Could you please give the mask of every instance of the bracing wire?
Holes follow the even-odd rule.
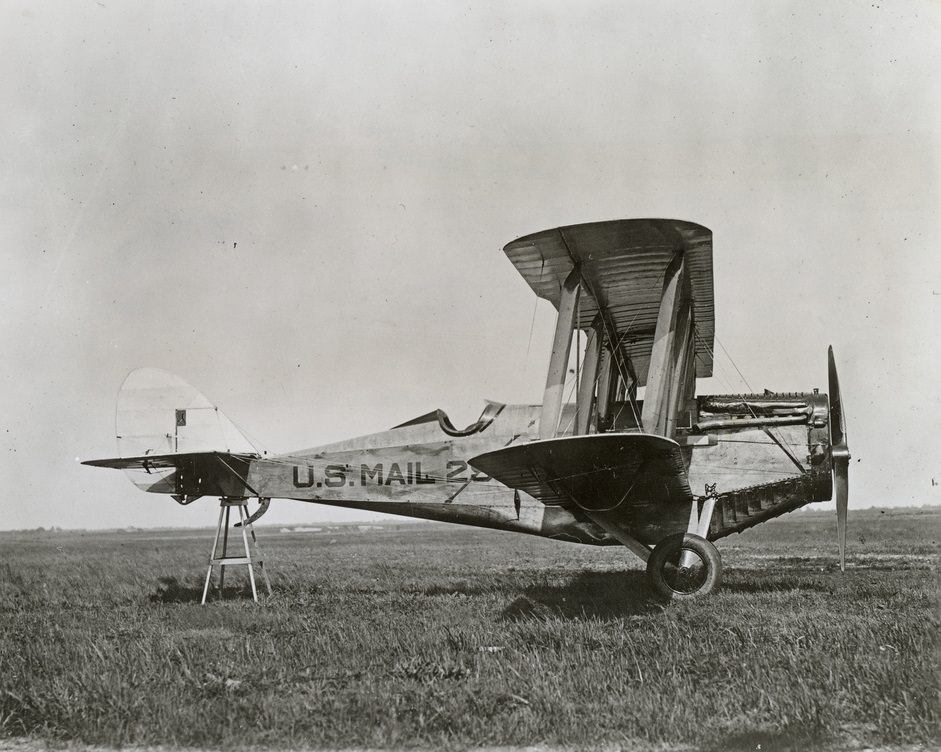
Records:
[[[742,381],[746,386],[750,393],[755,393],[754,390],[744,376],[731,356],[717,335],[715,335],[715,339],[726,355],[729,361],[735,369]]]
[[[714,335],[717,342],[733,367],[750,393],[756,393],[740,370],[732,357],[719,338]],[[793,454],[797,454],[796,447],[771,426],[768,426],[764,428],[780,442],[788,447]],[[696,332],[697,337],[699,337],[700,342],[713,360],[714,365],[717,365],[714,350],[710,348]],[[759,418],[753,409],[743,399],[743,401],[753,418]]]
[[[528,368],[529,363],[529,359],[533,336],[535,321],[538,309],[539,296],[535,297],[527,348],[523,367],[525,373]],[[541,263],[540,272],[540,285],[545,271],[545,259],[543,258]]]

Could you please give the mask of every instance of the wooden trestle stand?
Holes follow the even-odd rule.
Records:
[[[201,603],[205,604],[209,589],[214,565],[219,567],[219,593],[222,598],[226,565],[247,565],[254,602],[258,601],[254,570],[254,564],[258,565],[262,573],[269,597],[272,593],[271,586],[257,542],[248,511],[248,500],[244,498],[227,499],[220,498],[220,514],[203,591]],[[230,512],[233,507],[237,508],[239,517],[238,525],[241,529],[244,555],[240,556],[229,556],[228,551],[228,540],[230,525]],[[218,550],[221,537],[221,554]]]

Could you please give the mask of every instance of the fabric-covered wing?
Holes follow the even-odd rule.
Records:
[[[565,506],[595,512],[607,511],[637,503],[645,505],[660,502],[690,502],[692,498],[681,449],[674,441],[657,435],[605,433],[557,438],[511,446],[476,456],[468,463],[508,486],[527,493],[548,505]]]
[[[604,316],[611,337],[617,336],[634,367],[639,387],[646,384],[665,271],[676,252],[684,251],[691,290],[696,331],[695,360],[697,377],[711,376],[713,367],[714,311],[712,268],[712,232],[706,228],[690,222],[666,219],[631,219],[573,225],[544,231],[522,237],[506,245],[504,252],[536,294],[558,306],[563,282],[576,264],[580,265],[583,288],[578,315],[578,328],[588,329],[599,312]]]

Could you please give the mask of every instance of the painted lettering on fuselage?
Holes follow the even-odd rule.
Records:
[[[302,481],[300,477],[302,470],[299,466],[294,466],[293,471],[293,483],[296,488],[305,488],[313,486],[314,482],[314,469],[308,465],[306,468],[306,480]]]
[[[438,477],[423,470],[421,461],[398,462],[369,464],[364,463],[356,467],[346,464],[334,464],[325,466],[322,475],[311,466],[293,466],[293,485],[297,488],[308,488],[312,486],[331,488],[337,488],[353,486],[405,486],[447,483],[485,482],[491,480],[489,476],[473,468],[464,460],[452,460],[447,462],[445,478]]]
[[[491,480],[489,476],[472,467],[465,460],[452,460],[447,463],[447,481],[463,483],[468,482],[481,482]],[[465,473],[470,472],[469,476]]]

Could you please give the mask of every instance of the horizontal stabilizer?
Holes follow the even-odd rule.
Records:
[[[261,496],[249,483],[249,471],[252,461],[258,459],[258,454],[213,452],[153,454],[83,461],[85,465],[124,470],[138,487],[149,492],[170,494],[181,497],[215,496],[236,497]]]
[[[469,460],[471,465],[508,486],[527,493],[548,505],[573,507],[588,511],[608,511],[625,504],[646,504],[662,502],[690,502],[692,498],[681,449],[676,442],[658,435],[605,433],[582,436],[556,438],[512,446],[479,455]]]
[[[233,458],[237,460],[246,461],[257,458],[257,454],[245,454],[239,455],[223,454],[215,452],[198,452],[196,453],[182,453],[158,455],[146,455],[131,457],[110,458],[84,461],[80,464],[92,466],[126,470],[139,470],[147,472],[155,470],[174,469],[189,467],[194,463],[211,462],[216,458]]]

